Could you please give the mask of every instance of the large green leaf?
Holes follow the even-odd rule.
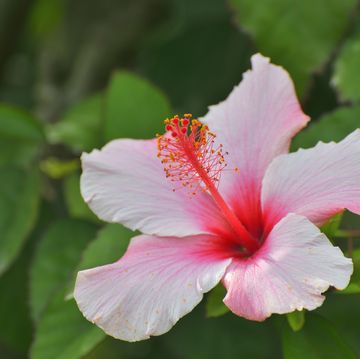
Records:
[[[40,145],[44,142],[44,137],[41,125],[37,120],[28,113],[7,105],[1,104],[0,107],[0,165],[11,163],[23,165],[27,164],[37,155]]]
[[[357,283],[360,287],[360,248],[355,249],[352,254],[352,258],[354,265],[354,271],[351,280],[352,282]]]
[[[105,337],[105,333],[89,322],[82,316],[73,299],[69,299],[68,292],[73,290],[74,282],[74,277],[67,286],[65,290],[61,290],[51,301],[49,305],[45,310],[39,322],[34,345],[32,349],[32,359],[50,358],[59,359],[76,359],[81,357],[91,350],[95,346]],[[83,253],[80,263],[75,271],[93,267],[113,262],[121,257],[124,253],[127,247],[129,239],[134,233],[117,224],[110,224],[99,231],[98,236],[90,244]],[[63,246],[68,246],[68,256],[71,250],[74,251],[74,245],[64,243]],[[70,270],[74,273],[74,261],[68,266],[67,276]],[[65,258],[57,257],[56,260],[65,264]],[[55,275],[55,281],[60,284],[60,275]],[[65,275],[62,272],[61,277],[62,284],[64,284]],[[80,223],[82,222],[66,221],[74,227],[74,223]],[[45,293],[49,293],[50,286],[46,285],[47,289]],[[61,222],[55,225],[58,229]],[[52,247],[56,248],[55,242]],[[82,240],[79,237],[75,240]],[[36,279],[37,278],[33,278],[33,283]],[[52,288],[56,287],[52,284]]]
[[[212,317],[217,317],[225,314],[229,312],[229,308],[223,303],[223,300],[226,294],[226,290],[221,283],[213,289],[210,292],[207,296],[206,307],[206,313],[207,317],[211,318]]]
[[[168,2],[174,7],[162,30],[149,37],[146,44],[139,54],[139,67],[146,77],[161,87],[169,97],[176,111],[189,112],[197,116],[203,115],[209,106],[225,99],[234,86],[241,81],[243,72],[248,69],[250,56],[254,51],[248,37],[234,27],[229,18],[229,11],[226,1],[212,0],[173,0]]]
[[[125,253],[130,239],[135,233],[118,224],[108,224],[98,232],[96,239],[91,242],[83,253],[81,262],[77,267],[73,278],[68,287],[68,297],[71,297],[75,285],[76,273],[81,270],[87,269],[111,263],[119,259]]]
[[[85,319],[77,307],[74,300],[64,300],[65,294],[61,290],[52,300],[39,323],[37,329],[34,342],[30,354],[32,359],[77,359],[82,357],[101,341],[105,337],[105,333]]]
[[[111,263],[117,261],[125,252],[128,246],[130,238],[134,236],[134,232],[118,224],[108,224],[99,231],[95,240],[91,242],[84,252],[82,259],[78,267],[78,270],[82,270]]]
[[[45,234],[38,246],[31,270],[30,282],[31,298],[30,304],[33,318],[38,321],[51,298],[58,290],[64,286],[71,276],[77,264],[80,260],[83,251],[89,241],[94,238],[97,229],[96,226],[86,222],[75,220],[60,220],[52,225]]]
[[[63,188],[64,196],[65,200],[70,216],[74,218],[85,219],[93,221],[99,223],[100,221],[93,212],[89,209],[88,205],[84,201],[81,195],[80,188],[80,173],[74,173],[64,178]]]
[[[20,169],[7,167],[0,167],[0,214],[0,274],[4,272],[16,257],[20,251],[24,242],[35,224],[37,216],[40,197],[40,179],[38,171],[25,171]]]
[[[322,316],[329,319],[331,322],[336,324],[336,326],[341,333],[356,351],[357,355],[357,358],[360,358],[359,324],[360,312],[360,306],[358,305],[360,301],[360,293],[356,294],[350,295],[327,295],[327,298],[322,306],[318,310]]]
[[[53,125],[50,125],[47,129],[47,135],[49,142],[56,144],[63,143],[67,145],[76,152],[89,151],[96,147],[101,147],[104,143],[102,133],[102,122],[103,96],[99,94],[90,97],[71,107],[59,121]]]
[[[358,248],[351,253],[352,261],[353,261],[354,269],[349,285],[345,290],[337,292],[340,294],[359,294],[360,292],[360,248]]]
[[[340,358],[345,359],[355,359],[356,357],[353,351],[330,322],[318,315],[308,313],[305,325],[301,331],[294,332],[288,325],[282,325],[282,339],[284,359],[302,359],[305,357],[308,359],[336,359]]]
[[[0,316],[1,320],[0,333],[0,341],[15,352],[26,353],[31,342],[32,336],[32,325],[28,307],[28,282],[29,252],[29,246],[25,246],[27,250],[22,252],[13,265],[0,279]]]
[[[197,308],[180,320],[164,338],[166,341],[166,346],[171,348],[172,357],[176,358],[197,359],[238,358],[254,358],[259,359],[280,358],[276,334],[269,320],[263,323],[246,320],[235,315],[227,315],[214,318],[206,319],[203,310],[203,305],[199,305]]]
[[[117,138],[153,138],[157,131],[162,130],[163,120],[171,115],[170,105],[164,95],[155,87],[142,78],[127,72],[118,72],[113,75],[107,92],[105,112],[105,138],[107,141]]]
[[[263,1],[245,0],[229,0],[234,9],[239,25],[252,36],[260,52],[271,57],[274,62],[282,65],[289,70],[294,79],[298,89],[302,94],[309,81],[309,75],[319,68],[326,62],[347,28],[350,15],[356,4],[356,0],[320,0],[316,1],[308,0],[297,1],[287,0],[267,0]]]
[[[360,102],[360,74],[359,70],[360,56],[360,27],[357,32],[349,39],[345,43],[336,61],[332,81],[339,93],[342,100],[357,102]]]
[[[330,239],[334,238],[336,236],[336,232],[337,232],[340,226],[343,216],[343,212],[340,212],[332,217],[321,227],[321,231]]]
[[[334,141],[338,142],[360,126],[360,105],[355,107],[341,107],[332,112],[321,117],[318,121],[310,122],[309,127],[300,132],[294,139],[292,146],[293,149],[313,147],[319,140],[326,142]]]

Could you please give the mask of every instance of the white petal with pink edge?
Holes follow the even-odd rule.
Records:
[[[296,96],[293,84],[287,72],[282,68],[269,63],[269,59],[257,54],[251,57],[252,69],[244,73],[242,82],[234,89],[226,100],[215,106],[211,106],[207,115],[202,119],[217,136],[217,140],[224,145],[224,150],[230,153],[226,157],[229,168],[239,167],[239,175],[229,171],[224,171],[220,184],[220,190],[230,202],[237,212],[242,221],[251,227],[253,219],[248,216],[254,216],[260,208],[260,188],[262,178],[268,165],[275,156],[288,152],[290,140],[299,130],[305,126],[309,119],[302,111]]]
[[[79,272],[76,283],[74,296],[80,309],[87,319],[95,323],[108,334],[116,338],[128,341],[136,341],[146,339],[153,335],[160,335],[166,332],[183,316],[192,310],[201,300],[204,293],[212,289],[222,278],[231,260],[219,255],[212,246],[217,237],[202,235],[181,238],[169,237],[155,237],[143,235],[133,238],[126,254],[116,263]]]
[[[339,143],[319,143],[313,148],[299,151],[276,158],[270,165],[263,180],[262,197],[262,204],[267,226],[270,227],[287,213],[292,212],[305,216],[318,225],[322,224],[330,217],[346,208],[360,215],[360,130],[356,130]]]
[[[210,222],[216,228],[222,228],[226,225],[211,197],[207,193],[199,192],[192,198],[184,187],[173,192],[174,187],[181,187],[181,184],[171,182],[165,175],[161,162],[157,156],[157,145],[156,140],[115,140],[106,145],[102,150],[94,150],[89,154],[83,153],[82,158],[83,172],[81,178],[81,190],[83,197],[93,211],[104,221],[120,223],[134,230],[140,230],[147,234],[154,234],[164,236],[184,236],[209,232],[206,228]]]
[[[339,248],[332,245],[323,233],[305,217],[290,214],[276,224],[258,253],[246,260],[234,260],[227,270],[223,280],[228,292],[223,302],[236,314],[251,320],[263,321],[273,313],[281,314],[304,309],[313,310],[321,305],[325,298],[322,294],[331,286],[342,290],[348,285],[353,269],[352,261],[344,256]]]

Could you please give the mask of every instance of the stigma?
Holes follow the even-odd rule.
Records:
[[[165,135],[157,135],[158,147],[158,156],[164,167],[164,171],[167,178],[174,183],[173,191],[182,188],[188,188],[190,195],[195,195],[199,191],[208,191],[210,186],[218,187],[222,171],[227,166],[224,155],[228,154],[223,152],[223,145],[215,143],[216,135],[209,130],[208,126],[193,118],[191,114],[184,114],[181,118],[177,115],[164,121],[165,129]]]

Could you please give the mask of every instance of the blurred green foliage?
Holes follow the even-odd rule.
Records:
[[[359,3],[354,0],[262,0],[135,0],[0,0],[0,354],[1,358],[63,359],[134,358],[287,358],[360,358],[360,259],[359,238],[340,238],[338,228],[359,229],[359,220],[346,214],[338,217],[321,229],[354,260],[355,268],[350,286],[343,292],[329,291],[324,306],[313,313],[297,312],[284,316],[275,315],[263,323],[250,322],[232,315],[222,302],[225,292],[221,284],[206,296],[204,302],[182,320],[168,333],[145,342],[131,344],[114,340],[83,318],[72,297],[77,270],[113,262],[121,257],[134,233],[117,224],[104,224],[94,216],[83,201],[80,192],[79,156],[82,152],[101,147],[108,141],[119,137],[152,138],[161,128],[163,119],[176,113],[194,113],[197,117],[206,113],[207,107],[224,99],[250,64],[250,55],[258,51],[287,68],[292,76],[306,113],[314,117],[308,128],[295,137],[291,150],[310,147],[320,141],[338,141],[360,126],[360,60]]]
[[[293,330],[294,332],[298,331],[302,329],[305,323],[305,310],[299,311],[296,310],[296,311],[287,314],[287,317],[288,323]]]

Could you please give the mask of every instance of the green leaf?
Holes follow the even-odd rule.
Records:
[[[102,132],[102,125],[103,97],[101,93],[87,98],[69,109],[62,119],[47,128],[47,137],[49,142],[55,144],[60,144],[64,143],[76,152],[89,151],[97,147],[101,147],[104,143]]]
[[[37,216],[40,199],[40,179],[38,171],[25,171],[20,169],[3,167],[0,170],[0,181],[1,185],[0,190],[0,249],[0,275],[6,270],[19,253],[24,243],[35,224]]]
[[[292,145],[292,149],[296,150],[300,147],[305,148],[313,147],[320,140],[324,142],[336,141],[337,142],[341,140],[354,130],[359,128],[360,106],[354,107],[341,107],[332,112],[321,117],[318,121],[310,122],[309,127],[300,132],[294,139]]]
[[[83,253],[82,259],[78,267],[78,270],[82,270],[111,263],[117,261],[125,252],[128,246],[130,239],[134,236],[134,232],[118,224],[108,224],[98,232],[96,239],[91,242]]]
[[[66,160],[62,160],[52,157],[50,157],[40,162],[40,167],[43,172],[51,178],[55,179],[59,179],[64,177],[78,169],[80,165],[78,159]]]
[[[311,74],[326,62],[341,38],[348,25],[349,18],[356,5],[356,0],[320,0],[316,1],[306,0],[299,1],[283,0],[268,0],[264,1],[242,0],[231,0],[239,25],[252,36],[260,52],[271,57],[274,63],[283,65],[292,75],[299,91],[303,93],[309,82]]]
[[[171,355],[167,357],[193,359],[237,358],[244,358],[269,359],[274,352],[274,358],[281,358],[278,346],[278,338],[270,320],[260,323],[244,319],[234,315],[226,315],[215,318],[205,319],[203,309],[203,304],[199,304],[194,310],[179,321],[166,336],[166,346],[171,348]]]
[[[101,341],[105,338],[105,333],[85,319],[77,307],[74,300],[64,301],[64,292],[60,291],[53,299],[44,314],[38,325],[34,341],[30,355],[32,359],[77,359],[82,357],[86,354]]]
[[[9,164],[25,165],[31,162],[38,153],[41,145],[44,141],[44,137],[41,125],[37,120],[28,113],[7,105],[1,104],[0,107],[0,165]]]
[[[16,352],[26,353],[31,342],[32,338],[32,324],[28,309],[28,284],[29,250],[22,252],[14,264],[0,279],[0,316],[1,320],[0,333],[0,341]],[[30,249],[27,245],[25,249]]]
[[[355,249],[352,253],[352,257],[351,255],[354,265],[354,270],[353,274],[351,278],[351,282],[356,283],[359,285],[360,285],[360,248],[357,249]]]
[[[360,293],[360,248],[359,248],[355,250],[354,250],[351,255],[354,267],[354,269],[349,286],[344,290],[340,291],[337,292],[340,294],[355,294]]]
[[[319,315],[308,313],[306,323],[301,331],[295,332],[286,325],[282,325],[282,342],[284,359],[302,359],[305,357],[308,359],[336,359],[340,358],[345,359],[355,359],[356,355],[336,329],[331,323]]]
[[[360,358],[359,324],[360,312],[360,306],[358,305],[360,300],[360,294],[355,295],[327,295],[327,298],[322,306],[318,309],[318,313],[337,325],[335,326],[340,330],[342,335],[356,352],[357,354],[357,358]]]
[[[155,87],[143,79],[127,72],[116,72],[113,76],[109,85],[106,99],[105,118],[105,140],[107,141],[118,138],[153,138],[157,131],[161,131],[163,124],[163,120],[171,115],[171,110],[168,101],[162,93]]]
[[[31,310],[33,318],[38,321],[52,296],[61,288],[65,285],[70,278],[77,264],[80,260],[82,252],[91,239],[95,237],[96,227],[89,223],[76,220],[60,220],[52,225],[45,234],[40,242],[36,252],[30,275],[30,291],[31,295],[30,302]]]
[[[293,331],[298,331],[302,329],[305,323],[305,310],[299,311],[295,311],[287,314],[288,325],[289,324]]]
[[[229,309],[223,302],[223,300],[226,294],[226,291],[224,287],[220,284],[219,283],[207,296],[206,309],[206,313],[207,317],[217,317],[226,314],[229,310]]]
[[[78,271],[95,267],[111,263],[117,261],[125,252],[128,246],[130,238],[134,236],[134,232],[133,232],[118,224],[108,224],[100,230],[95,240],[90,243],[82,255],[82,259],[75,272],[75,275],[68,286],[67,293],[68,293],[67,298],[71,298],[75,283],[76,275]]]
[[[343,212],[341,212],[332,217],[321,227],[321,231],[329,238],[331,239],[331,238],[335,237],[335,235],[340,226],[343,215]]]
[[[50,36],[57,28],[59,26],[64,14],[65,4],[60,0],[54,0],[50,1],[44,0],[36,0],[32,6],[28,24],[29,32],[35,37],[34,41],[44,40]]]
[[[227,97],[232,88],[241,81],[242,73],[248,69],[250,56],[254,51],[249,44],[249,38],[233,26],[229,20],[229,13],[226,1],[212,0],[173,0],[172,3],[176,6],[171,17],[166,24],[166,29],[151,38],[139,55],[139,65],[142,73],[164,90],[177,111],[190,112],[197,116],[205,114],[209,105],[217,103]]]
[[[38,328],[31,354],[32,359],[45,359],[49,358],[60,359],[76,359],[81,357],[87,353],[105,337],[105,333],[85,319],[77,307],[75,301],[69,298],[68,292],[73,290],[74,278],[66,289],[61,291],[54,297],[49,305],[45,310],[38,324]],[[99,231],[95,240],[93,240],[83,253],[83,258],[75,271],[93,267],[113,262],[121,257],[126,250],[129,239],[134,233],[117,224],[109,224]],[[74,259],[71,264],[67,266],[70,269],[66,272],[74,271]],[[75,251],[69,244],[64,243],[63,246],[69,247],[68,254],[70,254],[70,250]],[[64,257],[60,260],[64,264]],[[55,276],[57,281],[61,277]],[[66,279],[62,273],[62,279]],[[76,240],[82,239],[77,236]]]
[[[92,221],[96,223],[100,223],[100,221],[94,213],[90,210],[88,206],[84,201],[81,195],[80,188],[80,173],[74,173],[64,179],[63,188],[64,196],[68,211],[71,217],[80,219],[84,219]]]
[[[356,283],[350,282],[348,286],[344,290],[338,291],[336,292],[339,294],[359,294],[360,292],[360,284]]]
[[[360,74],[359,70],[360,56],[360,31],[358,30],[354,36],[347,40],[340,53],[336,61],[333,75],[332,82],[340,95],[340,98],[347,101],[358,102],[360,101]]]

